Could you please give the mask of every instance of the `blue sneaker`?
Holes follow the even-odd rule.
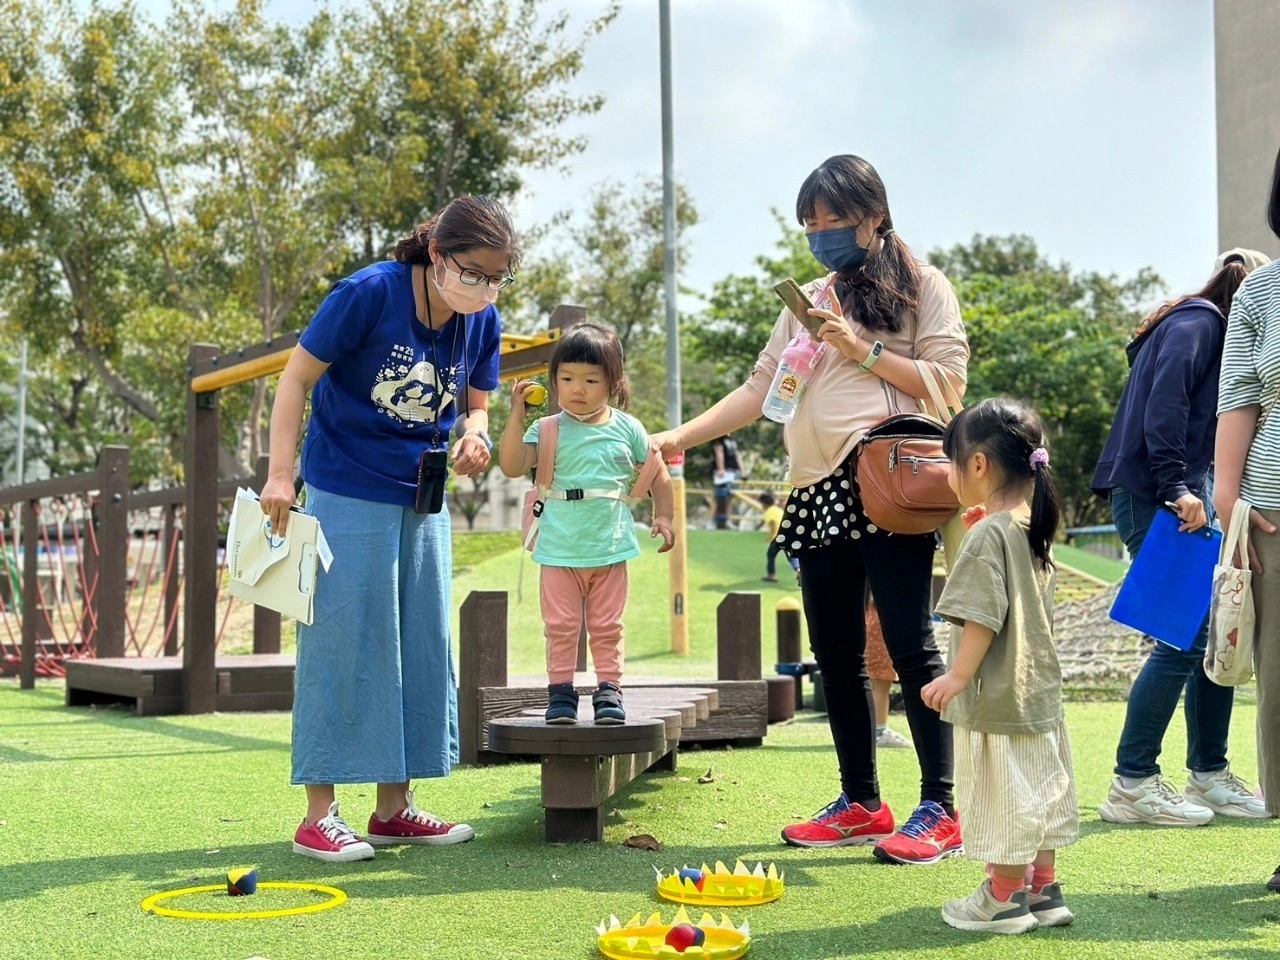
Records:
[[[552,684],[548,686],[549,700],[549,705],[544,717],[546,724],[573,724],[577,723],[578,695],[574,687],[570,682],[565,684]]]
[[[603,681],[599,686],[592,699],[594,711],[594,722],[598,725],[619,725],[625,723],[626,717],[621,690],[618,684],[608,681]]]

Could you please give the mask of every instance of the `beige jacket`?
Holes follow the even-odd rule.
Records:
[[[871,426],[894,414],[919,410],[916,400],[840,353],[838,349],[828,346],[791,422],[784,427],[784,440],[789,456],[789,481],[796,487],[808,486],[833,474]],[[900,333],[871,332],[854,322],[854,332],[864,340],[884,342],[884,350],[933,363],[936,374],[948,373],[957,384],[966,383],[969,349],[957,299],[949,281],[937,268],[921,263],[918,316],[908,317]],[[803,329],[788,309],[782,310],[767,345],[761,353],[746,385],[765,398],[787,343]],[[828,280],[829,274],[802,287],[813,300]]]

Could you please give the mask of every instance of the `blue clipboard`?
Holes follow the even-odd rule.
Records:
[[[1214,568],[1219,559],[1222,533],[1207,526],[1193,533],[1180,533],[1178,516],[1168,509],[1160,508],[1116,598],[1110,613],[1110,618],[1184,652],[1191,649],[1209,611],[1211,600]]]

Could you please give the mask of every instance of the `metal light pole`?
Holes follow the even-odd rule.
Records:
[[[673,119],[671,61],[671,27],[670,0],[659,0],[662,151],[663,166],[664,254],[668,428],[678,427],[682,421],[681,362],[677,297],[677,216],[673,153]],[[673,526],[676,537],[675,547],[669,554],[669,571],[671,630],[671,652],[688,655],[689,646],[686,604],[687,588],[687,547],[685,486],[682,454],[670,467],[674,498]]]
[[[25,479],[25,428],[27,384],[28,375],[27,370],[27,341],[25,337],[21,340],[19,372],[17,394],[17,445],[16,450],[17,484],[22,484]]]

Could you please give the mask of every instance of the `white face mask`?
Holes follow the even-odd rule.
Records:
[[[437,263],[444,273],[444,281],[442,285],[436,278],[435,271],[432,271],[432,281],[443,300],[454,311],[460,314],[473,314],[481,311],[495,302],[499,291],[492,289],[485,282],[475,286],[464,284],[459,273],[451,270],[441,262]]]
[[[567,409],[562,408],[561,412],[580,422],[585,422],[593,419],[598,416],[609,407],[608,401],[607,401],[594,410],[584,414],[579,414]]]

